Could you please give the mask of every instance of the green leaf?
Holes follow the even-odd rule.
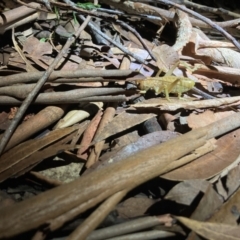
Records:
[[[42,43],[47,41],[47,38],[42,38],[38,41],[42,42]]]
[[[98,5],[94,5],[94,4],[90,2],[85,2],[87,3],[77,3],[76,5],[80,8],[87,10],[91,10],[96,9],[101,7],[101,5],[97,4]]]

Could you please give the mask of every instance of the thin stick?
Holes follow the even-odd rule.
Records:
[[[111,196],[100,205],[79,227],[75,229],[71,235],[67,238],[67,240],[71,240],[86,239],[87,236],[103,221],[110,212],[122,199],[127,193],[129,191],[126,189],[116,193]]]
[[[49,78],[48,78],[47,82],[64,82],[63,78],[74,78],[73,81],[74,82],[100,81],[98,77],[106,78],[106,81],[108,81],[107,79],[111,78],[115,81],[117,80],[116,78],[124,79],[135,76],[135,75],[139,73],[140,72],[129,70],[103,70],[95,71],[87,69],[80,69],[82,70],[68,71],[53,71]],[[37,82],[37,80],[43,76],[44,72],[42,71],[40,72],[30,72],[24,73],[14,74],[7,76],[1,77],[0,80],[0,87],[7,86],[9,86],[13,84],[22,83],[26,83]],[[80,79],[78,78],[83,78],[85,79]],[[101,81],[105,81],[105,78],[104,80]]]
[[[166,223],[166,219],[168,221],[172,221],[172,219],[168,216],[163,217],[165,216],[158,216],[160,217],[154,216],[148,216],[150,217],[145,217],[139,218],[110,226],[96,230],[90,234],[87,238],[87,240],[97,240],[106,239],[110,238],[129,233],[140,231],[159,225],[163,225]]]
[[[70,36],[61,51],[47,70],[39,80],[32,91],[29,94],[23,102],[11,123],[8,129],[5,131],[0,143],[0,156],[11,137],[17,127],[18,124],[22,118],[29,106],[37,95],[40,90],[47,80],[50,75],[61,59],[64,54],[66,54],[68,49],[75,40],[75,38]],[[88,16],[80,27],[76,33],[76,37],[78,37],[83,30],[87,25],[91,18],[92,17]]]
[[[240,16],[239,14],[226,10],[222,8],[214,8],[199,4],[191,2],[187,0],[184,0],[183,3],[189,7],[193,7],[193,8],[209,12],[216,14],[218,13],[221,14],[221,13],[226,15],[228,16],[232,16],[236,18],[239,18]]]

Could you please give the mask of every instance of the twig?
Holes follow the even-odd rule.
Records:
[[[114,14],[124,17],[128,17],[128,18],[132,17],[136,17],[140,18],[138,17],[145,19],[149,19],[159,21],[159,22],[163,20],[162,19],[161,17],[148,15],[142,14],[136,14],[130,13],[128,14],[124,12],[116,10],[111,9],[99,8],[98,7],[97,11],[105,12]]]
[[[111,196],[106,200],[93,212],[91,214],[79,227],[75,229],[73,233],[66,239],[69,240],[73,240],[86,239],[87,236],[101,223],[110,212],[117,204],[117,203],[121,201],[123,197],[127,194],[128,190],[123,190],[118,192]]]
[[[95,78],[99,77],[108,78],[122,78],[127,79],[125,78],[131,77],[137,74],[139,74],[139,72],[130,70],[102,70],[96,71],[85,69],[80,69],[82,70],[70,71],[53,71],[47,81],[48,82],[52,82],[56,80],[56,82],[65,82],[61,79],[66,78],[86,78],[84,79],[76,79],[72,82],[80,82],[95,81],[87,78]],[[9,76],[5,76],[1,78],[0,79],[0,87],[7,86],[14,84],[21,83],[26,83],[37,82],[37,80],[43,76],[44,72],[27,72],[29,73],[24,73],[14,74]],[[98,79],[95,80],[98,81]],[[106,81],[108,81],[107,78]]]
[[[93,88],[85,88],[75,89],[67,91],[61,92],[54,92],[56,91],[50,92],[40,93],[37,97],[34,102],[43,103],[55,103],[59,103],[63,101],[71,102],[72,101],[74,102],[79,100],[83,98],[102,95],[115,94],[123,93],[126,91],[124,88],[118,87],[97,87]],[[35,87],[31,83],[30,86],[25,86],[19,87],[19,91],[18,92],[17,87],[13,86],[12,87],[13,88],[11,91],[11,87],[5,87],[2,90],[0,87],[0,98],[4,96],[1,95],[6,95],[18,98],[18,100],[23,99],[25,98],[28,93],[32,91],[33,87]]]
[[[17,127],[18,124],[22,118],[27,109],[37,95],[40,90],[45,83],[52,72],[57,65],[60,61],[63,55],[67,53],[68,49],[75,40],[75,38],[74,37],[70,37],[58,55],[54,60],[47,70],[39,80],[33,90],[29,94],[23,102],[22,104],[11,123],[8,129],[5,131],[0,143],[0,155],[1,155],[6,145]],[[76,33],[77,38],[87,25],[91,18],[92,17],[88,16],[80,27]]]
[[[158,239],[158,240],[162,239],[164,240],[168,238],[169,237],[173,237],[177,235],[178,234],[169,231],[157,230],[151,230],[147,231],[142,231],[137,233],[129,234],[112,238],[109,238],[109,240],[132,240],[139,239],[137,240],[154,239]]]
[[[97,240],[106,239],[117,236],[137,231],[141,231],[144,229],[150,228],[161,224],[161,218],[155,217],[156,216],[153,216],[149,217],[143,217],[138,219],[132,220],[122,223],[108,227],[96,230],[87,237],[87,240]]]
[[[205,99],[214,99],[217,98],[213,96],[204,92],[199,89],[195,87],[194,86],[191,90],[196,93],[200,95]]]
[[[228,16],[232,16],[236,18],[239,18],[240,16],[239,14],[226,10],[222,8],[214,8],[210,7],[195,3],[191,2],[187,0],[184,0],[183,3],[188,6],[198,9],[209,12],[216,14],[217,13],[223,13]]]
[[[92,89],[88,88],[89,89],[79,89],[63,92],[56,92],[40,93],[36,99],[34,100],[34,104],[63,104],[70,103],[89,102],[89,99],[100,99],[104,102],[108,101],[106,100],[107,98],[109,102],[114,102],[119,100],[118,98],[114,98],[114,96],[102,96],[100,95],[111,94],[130,93],[137,92],[134,90],[126,90],[122,88],[95,88],[97,89],[91,88]],[[0,104],[11,105],[15,104],[17,105],[21,104],[21,100],[12,97],[6,96],[0,96]],[[124,96],[125,101],[126,99],[125,94]],[[105,97],[106,99],[103,98]]]

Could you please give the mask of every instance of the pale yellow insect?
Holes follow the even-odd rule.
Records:
[[[169,93],[174,93],[178,94],[178,98],[181,99],[181,94],[190,90],[194,87],[195,83],[194,81],[188,78],[184,77],[170,76],[171,73],[168,72],[165,76],[161,77],[159,77],[160,71],[159,71],[156,77],[149,77],[144,80],[140,81],[138,80],[136,81],[140,90],[143,90],[140,92],[145,92],[150,89],[153,89],[157,95],[163,92],[165,95],[167,100],[170,101],[169,97]],[[171,69],[170,72],[172,72]]]

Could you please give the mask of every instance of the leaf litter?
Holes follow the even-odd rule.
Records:
[[[164,239],[170,236],[174,239],[192,239],[201,236],[207,239],[239,239],[239,233],[239,135],[239,86],[240,64],[237,13],[233,13],[238,4],[230,0],[228,5],[222,2],[209,1],[207,6],[187,1],[170,1],[160,0],[155,3],[136,1],[107,1],[81,2],[40,0],[33,3],[26,1],[4,1],[0,5],[0,34],[0,102],[1,106],[0,119],[1,138],[0,147],[0,190],[1,202],[5,207],[0,209],[0,240],[14,237],[28,239],[54,239],[59,236],[69,239],[108,239],[121,236],[127,239],[134,237],[140,239]],[[219,8],[226,10],[220,13]]]

